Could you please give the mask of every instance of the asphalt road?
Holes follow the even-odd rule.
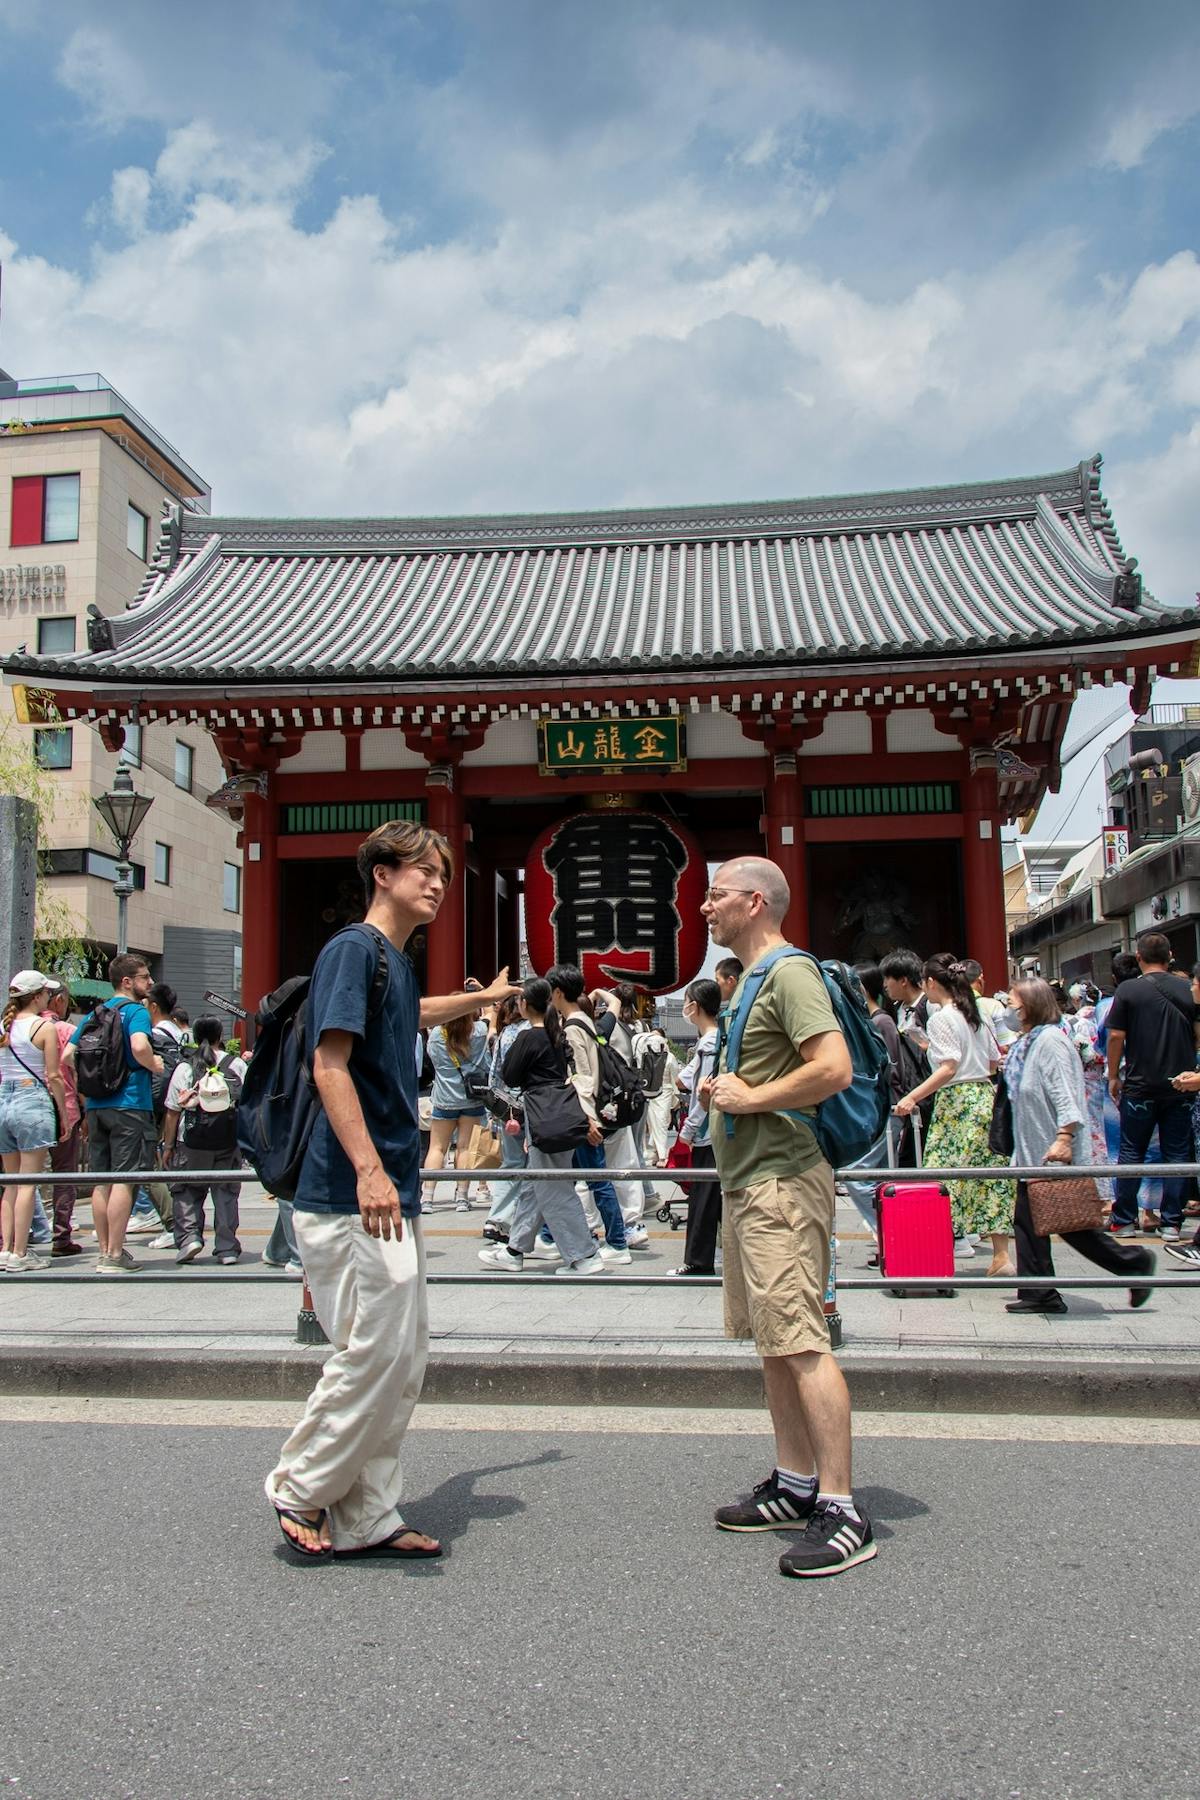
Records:
[[[990,1443],[874,1437],[860,1443],[858,1481],[882,1545],[876,1562],[824,1583],[784,1582],[774,1568],[786,1537],[732,1537],[710,1528],[711,1507],[766,1473],[765,1439],[605,1432],[422,1431],[409,1437],[410,1517],[449,1544],[441,1565],[296,1568],[284,1560],[260,1485],[281,1431],[163,1424],[0,1423],[6,1544],[0,1567],[0,1793],[26,1800],[207,1800],[214,1798],[502,1800],[776,1800],[809,1795],[836,1800],[1101,1800],[1139,1790],[1161,1800],[1200,1794],[1200,1737],[1193,1712],[1199,1581],[1186,1541],[1198,1450],[1169,1444]]]

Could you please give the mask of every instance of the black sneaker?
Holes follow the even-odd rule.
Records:
[[[1200,1242],[1194,1239],[1164,1242],[1161,1247],[1165,1254],[1190,1268],[1200,1269]]]
[[[810,1517],[816,1504],[815,1494],[806,1498],[780,1485],[776,1471],[772,1470],[771,1475],[755,1487],[751,1495],[730,1505],[717,1509],[714,1517],[717,1528],[737,1532],[764,1531],[793,1528],[803,1525]]]
[[[826,1503],[814,1509],[803,1535],[795,1545],[780,1558],[780,1573],[786,1576],[805,1578],[829,1576],[876,1557],[877,1549],[869,1520],[863,1515],[859,1520],[852,1519],[837,1506]]]

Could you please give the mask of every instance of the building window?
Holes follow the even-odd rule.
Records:
[[[70,727],[36,729],[33,734],[35,759],[40,768],[56,770],[69,769],[72,765],[72,731]]]
[[[80,478],[78,474],[68,475],[13,477],[10,543],[13,547],[75,541],[79,538]]]
[[[118,878],[118,864],[116,858],[104,853],[89,849],[85,853],[85,873],[114,883]],[[136,891],[145,890],[146,881],[144,865],[133,863],[133,884]]]
[[[241,909],[240,887],[241,881],[241,868],[237,865],[226,862],[223,866],[223,907],[226,912],[239,913]]]
[[[76,619],[72,617],[42,617],[37,620],[37,654],[42,655],[60,655],[73,653],[76,647]]]
[[[154,879],[156,883],[163,885],[169,885],[171,881],[172,847],[166,843],[156,842],[154,846]]]
[[[127,548],[136,556],[143,561],[147,560],[148,534],[149,521],[147,516],[129,502],[127,509]]]
[[[118,760],[128,766],[141,768],[143,756],[143,745],[142,728],[140,724],[126,723],[124,727],[124,739]]]
[[[176,739],[175,750],[174,780],[176,786],[188,793],[192,792],[193,782],[194,751],[188,744]]]

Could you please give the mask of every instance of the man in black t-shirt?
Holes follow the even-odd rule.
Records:
[[[1174,1077],[1196,1065],[1197,1010],[1188,981],[1167,973],[1172,951],[1164,934],[1146,932],[1136,943],[1141,976],[1120,986],[1107,1017],[1107,1069],[1110,1092],[1120,1111],[1119,1164],[1143,1164],[1156,1128],[1164,1164],[1189,1163],[1193,1157],[1190,1102],[1172,1086]],[[1178,1241],[1188,1186],[1187,1178],[1164,1179],[1161,1212],[1163,1241]],[[1121,1236],[1135,1235],[1139,1179],[1117,1179],[1111,1229]],[[1126,1066],[1123,1084],[1120,1075],[1122,1057]]]

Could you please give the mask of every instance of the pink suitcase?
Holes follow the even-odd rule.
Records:
[[[880,1273],[888,1280],[907,1277],[946,1278],[949,1283],[954,1275],[954,1243],[949,1190],[935,1180],[920,1182],[880,1182],[876,1192]],[[896,1287],[891,1291],[900,1298],[905,1290]],[[951,1286],[937,1292],[952,1293]]]

